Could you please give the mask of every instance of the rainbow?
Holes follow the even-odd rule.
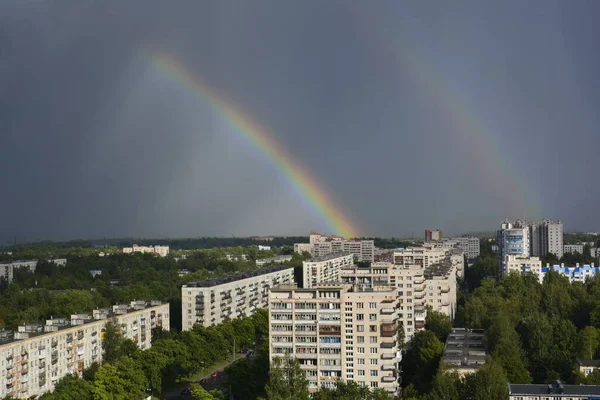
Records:
[[[199,98],[205,101],[212,109],[219,114],[244,138],[263,154],[286,179],[291,185],[311,206],[324,220],[332,231],[337,234],[349,238],[358,237],[358,230],[351,220],[345,215],[313,176],[280,145],[274,136],[258,123],[242,112],[239,107],[227,100],[197,75],[193,73],[174,57],[165,53],[156,53],[151,55],[151,61],[154,66],[173,81],[193,92]]]
[[[398,34],[387,29],[385,23],[375,17],[349,6],[349,10],[355,14],[355,20],[364,22],[360,25],[365,36],[370,38],[372,43],[381,57],[400,67],[409,74],[412,80],[427,91],[429,96],[436,104],[444,117],[454,128],[449,130],[458,145],[465,149],[470,158],[464,161],[470,164],[480,176],[484,189],[512,204],[511,211],[519,213],[518,217],[526,219],[536,219],[542,215],[542,200],[540,194],[533,191],[524,179],[522,171],[515,170],[510,151],[503,151],[495,136],[494,128],[487,125],[476,110],[477,106],[469,102],[456,86],[443,77],[425,57]]]

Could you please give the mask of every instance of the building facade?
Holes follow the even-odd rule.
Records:
[[[39,260],[19,260],[8,263],[0,263],[0,279],[4,281],[4,283],[9,284],[13,281],[14,271],[18,269],[24,268],[29,270],[34,273],[36,270]],[[67,262],[67,258],[56,258],[52,259],[47,259],[46,262],[51,262],[59,266],[65,266]]]
[[[398,393],[398,364],[401,358],[401,353],[396,339],[398,327],[397,318],[397,294],[395,289],[385,290],[361,290],[351,285],[344,285],[305,289],[300,289],[294,285],[274,287],[271,291],[269,303],[269,315],[270,327],[269,331],[270,359],[288,354],[297,359],[305,372],[309,383],[309,391],[314,392],[321,388],[335,388],[339,381],[353,381],[364,387],[375,388],[382,388],[394,395]]]
[[[255,263],[257,266],[263,266],[267,264],[276,263],[281,263],[288,262],[292,260],[292,256],[290,255],[280,255],[278,256],[269,258],[261,259],[256,260]]]
[[[456,242],[458,246],[464,253],[468,260],[472,261],[479,257],[480,253],[480,243],[479,238],[475,237],[456,237],[449,240]]]
[[[584,252],[584,245],[582,244],[572,244],[568,245],[564,245],[563,248],[563,255],[568,253],[575,254],[583,254]]]
[[[442,240],[443,232],[442,230],[425,230],[425,241],[437,241]]]
[[[519,274],[527,273],[531,273],[538,277],[538,279],[542,279],[541,275],[542,269],[542,262],[539,257],[533,257],[517,255],[507,255],[504,262],[505,268],[504,274],[510,273],[511,271],[521,273]]]
[[[0,398],[9,395],[18,398],[32,398],[52,390],[58,381],[68,374],[80,373],[94,362],[101,362],[103,357],[101,342],[106,322],[111,318],[116,318],[122,329],[124,336],[132,340],[142,349],[151,348],[151,331],[158,326],[169,331],[169,304],[154,302],[135,301],[129,304],[116,305],[111,309],[94,310],[92,314],[75,314],[68,318],[51,319],[46,321],[46,325],[30,324],[22,326],[15,332],[0,331]]]
[[[542,282],[544,277],[548,272],[553,271],[558,272],[562,276],[567,277],[571,283],[574,282],[585,282],[588,278],[592,279],[600,272],[600,267],[596,266],[592,263],[591,265],[586,265],[580,266],[577,263],[575,267],[564,266],[564,264],[551,266],[548,264],[541,269],[540,282]]]
[[[245,316],[249,316],[258,308],[266,308],[268,304],[269,291],[272,286],[283,284],[294,284],[294,268],[287,266],[272,266],[256,270],[198,282],[189,283],[182,286],[182,330],[191,330],[195,323],[199,323],[206,327],[218,324],[225,320]]]
[[[352,254],[355,262],[373,262],[375,254],[374,240],[347,240],[338,236],[326,236],[312,231],[309,237],[310,243],[298,243],[294,245],[294,251],[300,253],[307,251],[314,257],[321,257],[342,252]]]
[[[134,243],[132,247],[124,247],[122,252],[126,254],[137,253],[149,253],[158,255],[162,257],[166,257],[169,252],[169,246],[140,246]]]
[[[344,253],[337,253],[315,258],[303,262],[303,288],[313,288],[328,283],[341,281],[341,268],[353,265],[354,259],[353,255]]]

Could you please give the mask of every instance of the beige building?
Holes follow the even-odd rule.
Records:
[[[325,283],[332,282],[341,282],[340,272],[341,268],[353,265],[354,256],[350,254],[340,253],[336,253],[334,254],[330,254],[320,257],[312,258],[311,260],[303,262],[303,288],[309,288],[316,287]]]
[[[353,254],[355,262],[374,262],[375,248],[373,240],[347,240],[338,236],[326,236],[318,233],[312,232],[309,237],[310,243],[298,243],[294,245],[295,251],[300,253],[306,251],[310,252],[312,257],[322,257],[330,254],[342,252],[346,253]]]
[[[431,265],[441,263],[447,258],[448,250],[436,247],[435,245],[426,245],[422,247],[414,247],[394,250],[393,259],[393,264],[400,266],[411,266],[416,265],[425,268]]]
[[[269,290],[272,286],[283,284],[294,284],[294,268],[287,266],[272,266],[255,270],[202,281],[189,283],[182,286],[182,330],[191,330],[195,323],[199,323],[205,326],[209,326],[221,323],[226,319],[233,319],[239,317],[251,315],[257,308],[266,308],[268,304]]]
[[[288,262],[292,260],[292,256],[290,255],[280,255],[278,256],[269,258],[259,259],[254,262],[258,266],[263,266],[267,264],[276,263],[281,263]]]
[[[169,305],[156,302],[135,301],[129,304],[115,305],[112,309],[94,310],[92,314],[75,314],[68,318],[51,319],[46,321],[46,325],[32,324],[20,326],[16,332],[0,331],[0,398],[9,395],[19,398],[33,398],[52,390],[57,382],[67,374],[80,373],[94,362],[101,362],[103,357],[101,341],[104,333],[104,327],[109,318],[115,317],[121,325],[125,337],[131,339],[142,349],[151,348],[151,330],[160,325],[164,330],[169,330]]]
[[[271,291],[269,303],[270,330],[269,334],[270,358],[283,356],[287,353],[299,360],[301,367],[306,373],[309,383],[309,391],[314,392],[321,388],[334,388],[338,381],[354,381],[364,387],[385,389],[391,394],[397,394],[399,386],[398,381],[398,364],[401,358],[401,353],[397,341],[397,294],[395,289],[373,290],[361,290],[356,286],[340,284],[341,285],[307,289],[298,289],[296,285],[275,287]]]
[[[525,273],[531,273],[535,275],[541,281],[543,280],[542,267],[542,262],[539,257],[532,257],[517,255],[506,255],[504,263],[505,267],[506,273],[508,273],[512,271],[520,274]]]
[[[547,384],[508,384],[509,400],[594,400],[600,398],[600,386],[594,385],[564,385],[559,379],[553,383]]]
[[[456,309],[456,271],[450,263],[434,265],[424,268],[419,265],[411,265],[401,266],[383,262],[371,264],[368,268],[354,266],[342,268],[341,275],[343,282],[357,285],[362,288],[373,288],[394,287],[397,291],[399,306],[398,318],[405,330],[405,340],[409,341],[416,332],[424,328],[427,307],[445,314],[453,320]]]
[[[133,244],[133,247],[127,247],[123,248],[123,253],[128,254],[139,252],[140,253],[149,253],[156,254],[162,257],[166,257],[169,252],[169,246],[138,246],[137,244]]]
[[[584,252],[584,245],[582,244],[567,244],[563,246],[563,254],[571,253],[572,254],[583,254]]]

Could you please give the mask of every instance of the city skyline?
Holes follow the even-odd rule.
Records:
[[[582,3],[565,6],[541,1],[507,3],[501,8],[475,1],[463,8],[422,3],[409,8],[390,2],[366,5],[333,0],[320,5],[262,0],[242,6],[226,2],[163,6],[160,1],[133,2],[113,13],[111,3],[90,3],[67,9],[42,3],[5,2],[0,5],[0,21],[6,33],[0,41],[4,61],[0,66],[0,128],[3,133],[3,201],[0,209],[1,241],[87,239],[107,237],[198,237],[202,236],[303,235],[312,230],[349,236],[421,236],[424,229],[438,227],[451,234],[494,230],[503,219],[552,217],[564,221],[566,231],[594,231],[600,223],[594,200],[600,193],[593,167],[600,138],[595,110],[600,104],[595,20],[600,4]]]

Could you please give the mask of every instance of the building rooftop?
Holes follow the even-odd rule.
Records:
[[[319,262],[326,261],[337,258],[351,255],[350,253],[344,252],[335,252],[337,253],[332,253],[318,257],[311,258],[310,260],[307,260],[307,262]]]
[[[452,265],[444,263],[445,264],[441,264],[437,263],[439,264],[433,264],[424,269],[424,274],[427,279],[429,279],[435,276],[447,276],[450,272],[452,268]]]
[[[117,313],[110,309],[101,309],[95,310],[91,313],[72,314],[70,318],[52,318],[46,321],[46,327],[50,326],[56,328],[50,331],[44,330],[44,325],[38,324],[26,324],[19,326],[17,331],[13,332],[5,329],[0,329],[0,346],[27,339],[43,335],[70,328],[76,328],[100,320],[108,319],[120,315],[158,306],[164,304],[156,300],[152,300],[148,302],[139,300],[123,305],[116,305],[122,307],[126,307],[126,312]],[[19,335],[19,333],[27,333],[27,335]],[[98,318],[94,318],[97,314]]]
[[[472,330],[464,328],[454,328],[448,336],[442,359],[443,362],[458,367],[477,369],[485,363],[487,356],[487,350],[484,341],[484,335],[483,330]]]
[[[203,281],[195,282],[190,282],[182,286],[184,287],[211,287],[233,282],[280,271],[287,269],[292,269],[294,268],[286,265],[276,265],[255,270],[239,273],[229,275],[221,277],[208,279]]]
[[[577,361],[580,366],[587,367],[599,367],[600,365],[600,360],[598,359],[594,359],[582,360],[578,359]]]
[[[557,380],[554,384],[508,384],[509,391],[509,395],[535,396],[552,394],[554,399],[563,397],[567,398],[574,395],[600,395],[600,386],[596,385],[564,385]]]

